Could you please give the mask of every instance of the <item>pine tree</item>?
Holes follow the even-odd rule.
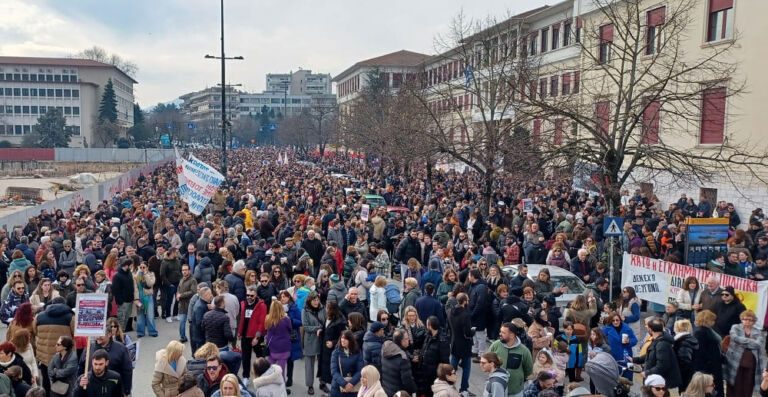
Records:
[[[116,122],[118,117],[117,108],[117,102],[113,84],[111,79],[109,79],[106,85],[105,85],[99,108],[99,120],[106,120],[112,122]]]
[[[66,121],[61,111],[54,107],[50,107],[46,114],[38,118],[38,122],[33,132],[25,136],[23,141],[22,146],[27,147],[41,147],[45,148],[62,147],[68,147],[71,137],[73,134],[72,130],[66,126]]]

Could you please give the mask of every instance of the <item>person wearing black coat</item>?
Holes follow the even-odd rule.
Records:
[[[708,310],[705,310],[696,315],[696,327],[693,333],[700,347],[694,351],[693,370],[698,371],[712,375],[714,379],[718,396],[724,396],[723,378],[722,365],[724,360],[720,348],[720,338],[712,328],[711,328],[715,321],[715,314]]]
[[[426,320],[427,331],[427,335],[422,349],[418,352],[417,361],[414,365],[416,369],[415,373],[417,381],[417,387],[419,395],[423,394],[429,397],[433,395],[431,387],[437,377],[437,369],[440,363],[449,363],[450,357],[450,348],[446,337],[441,328],[440,323],[436,316],[431,316]]]
[[[699,344],[695,337],[690,332],[690,328],[684,331],[676,330],[673,347],[676,355],[680,372],[682,382],[681,386],[681,390],[687,388],[695,371],[693,370],[694,366],[694,362],[693,362],[696,350],[699,348]]]
[[[108,369],[113,371],[120,375],[123,388],[124,395],[131,395],[133,371],[131,358],[125,345],[112,339],[108,330],[107,336],[98,336],[92,344],[90,349],[91,355],[86,359],[91,360],[95,352],[102,349],[107,352],[109,358]],[[86,354],[82,354],[79,361],[78,370],[78,375],[84,375],[85,366]]]
[[[205,342],[211,342],[215,344],[220,348],[225,347],[229,342],[233,341],[235,337],[229,324],[229,317],[225,309],[226,305],[226,301],[224,295],[219,295],[214,298],[214,309],[207,312],[203,315],[201,326],[202,331]]]
[[[666,381],[666,385],[668,389],[673,389],[681,387],[682,381],[674,347],[674,340],[672,336],[665,333],[663,321],[658,319],[652,321],[647,325],[653,337],[653,341],[649,347],[646,355],[632,358],[632,362],[638,364],[644,364],[644,376],[655,374],[662,376]]]
[[[446,323],[445,316],[445,311],[442,306],[434,295],[435,287],[432,283],[428,283],[424,286],[425,293],[426,294],[416,299],[414,306],[418,313],[419,318],[424,324],[430,316],[434,316],[438,319],[441,327],[444,327]]]
[[[22,370],[22,374],[21,379],[28,384],[31,384],[31,379],[32,377],[30,368],[25,364],[24,360],[21,355],[15,352],[15,347],[9,342],[3,342],[10,344],[10,346],[2,349],[0,349],[0,353],[4,355],[3,359],[11,362],[8,364],[4,364],[0,363],[0,373],[4,373],[7,369],[13,366],[19,366]]]
[[[368,331],[364,334],[362,347],[364,362],[365,365],[374,365],[381,373],[381,352],[382,346],[385,340],[384,334],[386,326],[383,322],[372,322]]]
[[[320,388],[324,393],[327,386],[324,385],[332,383],[332,377],[330,365],[331,356],[342,333],[347,328],[347,321],[341,313],[337,304],[330,302],[326,306],[326,312],[327,324],[323,333],[323,344],[318,369],[318,376],[320,380]]]
[[[471,324],[475,331],[484,331],[486,327],[487,312],[490,305],[491,294],[479,270],[473,269],[469,274],[468,278],[470,283],[469,292],[469,310],[471,314]],[[488,348],[488,344],[487,337],[485,332],[476,332],[473,336],[473,353],[478,354],[484,353]]]
[[[407,333],[403,330],[398,329],[394,332],[392,341],[386,340],[382,347],[382,360],[381,384],[387,396],[392,396],[399,391],[404,390],[414,396],[417,390],[417,386],[413,376],[411,365],[411,359],[406,351],[409,343]]]
[[[501,322],[510,322],[515,318],[520,318],[529,326],[532,324],[533,320],[529,313],[529,305],[518,295],[522,295],[522,290],[518,288],[512,288],[505,302],[501,308]]]
[[[457,369],[460,361],[462,369],[462,376],[461,391],[467,390],[469,386],[469,379],[471,367],[471,361],[473,338],[473,332],[470,319],[471,315],[467,308],[468,304],[468,297],[465,293],[461,293],[456,297],[457,305],[452,311],[449,316],[448,322],[451,330],[450,350],[451,354],[450,359],[450,364]]]
[[[401,263],[405,263],[411,258],[415,258],[417,259],[421,257],[421,246],[418,237],[417,231],[414,229],[412,229],[409,234],[398,246],[396,252],[395,259],[399,260]]]

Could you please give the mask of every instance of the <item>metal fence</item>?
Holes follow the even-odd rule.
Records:
[[[129,148],[125,149],[109,148],[55,148],[55,161],[60,162],[120,162],[143,163],[149,163],[166,159],[175,155],[173,149],[145,149]]]

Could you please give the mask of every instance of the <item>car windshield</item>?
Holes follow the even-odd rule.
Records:
[[[561,276],[553,276],[551,280],[555,287],[556,288],[563,286],[568,287],[568,294],[581,294],[585,292],[585,288],[584,284],[580,282],[577,278],[573,277]]]

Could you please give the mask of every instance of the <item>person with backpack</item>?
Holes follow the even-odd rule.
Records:
[[[398,283],[392,282],[387,283],[385,288],[386,306],[386,310],[391,314],[398,314],[399,312],[402,301],[402,297]]]
[[[483,397],[507,397],[507,386],[509,378],[509,373],[503,368],[501,368],[502,362],[496,353],[491,352],[487,352],[481,355],[480,363],[482,371],[490,374],[485,384],[483,391]]]

